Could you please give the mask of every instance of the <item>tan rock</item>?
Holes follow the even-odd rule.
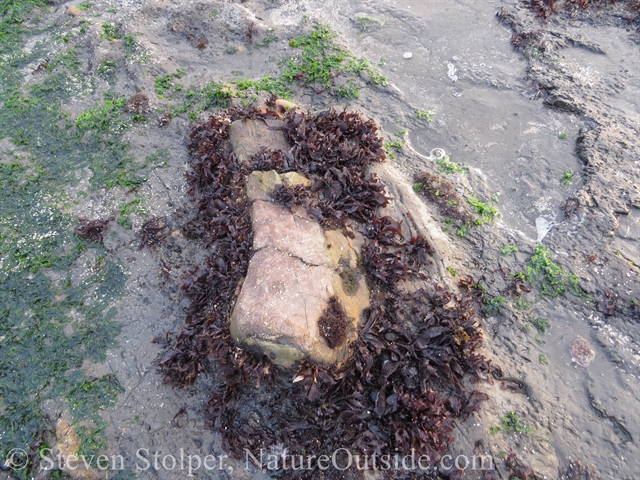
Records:
[[[361,248],[364,239],[360,233],[355,233],[355,239],[348,239],[340,230],[327,230],[324,233],[328,243],[328,247],[326,253],[329,258],[331,263],[335,265],[347,265],[353,268],[357,268],[358,254]]]
[[[294,109],[296,110],[300,110],[299,106],[296,104],[287,100],[283,99],[278,99],[275,101],[275,105],[283,107],[286,110]]]
[[[232,337],[250,347],[257,346],[276,363],[289,367],[296,361],[306,357],[321,363],[334,363],[337,359],[337,352],[329,348],[320,336],[317,321],[334,291],[331,280],[332,272],[327,266],[310,266],[284,252],[269,247],[257,252],[252,259],[230,323]]]
[[[363,241],[362,235],[356,233],[356,239],[349,239],[342,232],[335,230],[330,230],[325,232],[327,243],[326,253],[333,270],[332,283],[335,293],[348,316],[359,320],[364,309],[370,307],[370,291],[366,284],[366,279],[358,264],[359,254]]]
[[[280,177],[275,171],[265,172],[255,171],[246,177],[246,192],[249,199],[253,201],[260,200],[270,201],[269,191],[270,193],[276,186],[282,184]]]
[[[270,202],[260,200],[255,202],[252,211],[252,225],[254,234],[253,247],[255,252],[266,247],[270,247],[294,256],[311,265],[328,265],[328,259],[324,253],[327,244],[320,225],[314,221],[298,217],[286,208]]]
[[[307,186],[311,185],[311,181],[306,177],[296,172],[287,172],[280,177],[282,177],[282,181],[285,185],[292,186],[300,185]]]
[[[76,6],[68,6],[66,12],[67,14],[75,16],[79,16],[82,15],[83,12]]]
[[[358,254],[362,241],[361,235],[349,240],[341,231],[329,231],[325,234],[315,218],[308,217],[303,209],[288,209],[272,202],[267,193],[283,180],[290,184],[304,183],[307,179],[300,174],[279,176],[276,172],[253,172],[247,179],[247,195],[253,201],[252,214],[255,253],[250,262],[248,272],[240,291],[230,323],[232,337],[241,344],[257,352],[267,354],[273,362],[287,367],[304,358],[325,365],[335,364],[346,358],[349,342],[355,338],[363,310],[369,306],[369,290],[358,264]],[[339,319],[344,334],[333,337],[327,336],[328,327],[323,313],[329,309],[331,298],[336,298],[342,313]]]
[[[283,174],[279,174],[273,170],[271,171],[254,171],[247,177],[246,184],[246,188],[247,196],[252,200],[270,200],[269,194],[276,186],[284,184],[288,186],[303,185],[308,186],[312,183],[305,176],[295,172],[290,172]]]
[[[275,150],[285,150],[289,148],[283,132],[276,130],[270,130],[268,126],[277,127],[283,125],[283,122],[278,120],[268,120],[269,126],[261,120],[244,119],[234,121],[229,128],[229,140],[234,151],[238,159],[241,163],[248,163],[249,159],[263,148]]]
[[[64,461],[64,466],[63,471],[72,477],[77,479],[94,480],[105,477],[100,471],[90,467],[86,468],[82,459],[78,457],[78,452],[81,446],[81,441],[73,425],[66,419],[60,418],[56,423],[55,427],[57,442],[55,448],[61,456]]]
[[[73,426],[68,420],[61,418],[56,422],[55,430],[56,428],[56,436],[58,440],[56,446],[61,454],[66,457],[67,456],[77,454],[80,445],[80,440]]]

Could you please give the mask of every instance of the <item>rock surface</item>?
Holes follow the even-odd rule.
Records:
[[[358,268],[357,261],[361,238],[349,239],[339,231],[323,231],[320,225],[301,208],[288,209],[272,202],[267,192],[283,182],[290,185],[309,182],[300,174],[278,175],[275,171],[265,172],[254,172],[247,178],[247,193],[252,202],[252,222],[254,233],[254,254],[230,321],[231,335],[236,341],[257,352],[267,354],[274,363],[289,367],[297,361],[306,358],[314,362],[327,365],[339,362],[346,356],[349,342],[355,337],[362,311],[369,306],[369,291],[362,274]],[[345,335],[329,338],[326,320],[331,299],[335,299],[344,315],[344,325],[336,325]],[[318,323],[324,314],[323,329]]]
[[[105,473],[95,469],[88,458],[86,459],[89,465],[85,465],[82,458],[78,455],[82,442],[71,422],[63,418],[59,418],[55,425],[55,433],[58,440],[52,453],[48,457],[54,462],[58,463],[58,454],[64,461],[62,469],[70,478],[88,480],[96,480],[100,478],[105,478]]]
[[[255,251],[268,247],[284,252],[299,259],[306,264],[314,266],[329,264],[324,253],[326,246],[326,240],[319,224],[312,220],[300,217],[287,209],[268,201],[258,200],[253,204],[252,215],[252,223],[254,234],[253,247]]]
[[[272,130],[268,127],[277,127],[283,125],[283,122],[278,120],[268,120],[269,125],[260,120],[250,120],[237,120],[232,123],[229,128],[229,141],[235,154],[241,163],[248,163],[250,158],[264,148],[268,148],[274,150],[287,150],[289,146],[282,131]]]

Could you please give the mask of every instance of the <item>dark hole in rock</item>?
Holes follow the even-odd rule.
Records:
[[[349,321],[346,312],[335,296],[332,296],[329,300],[327,307],[318,321],[318,325],[322,336],[327,342],[330,348],[336,348],[343,344],[346,337]]]

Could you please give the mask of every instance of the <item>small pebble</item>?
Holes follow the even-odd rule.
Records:
[[[440,148],[436,148],[432,150],[431,149],[430,156],[434,159],[439,159],[445,157],[446,153],[445,153],[444,149]]]
[[[412,58],[413,54],[410,52],[406,52],[403,54],[403,58],[408,59]]]

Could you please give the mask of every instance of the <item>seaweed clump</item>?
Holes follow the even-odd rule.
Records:
[[[488,380],[489,363],[476,351],[483,340],[476,316],[477,300],[470,294],[454,294],[430,280],[425,270],[432,248],[424,237],[403,238],[399,223],[377,215],[378,207],[388,203],[383,184],[366,167],[385,158],[376,126],[356,113],[327,111],[314,116],[290,110],[283,116],[276,111],[230,109],[193,127],[189,147],[191,166],[187,179],[196,210],[183,229],[190,238],[201,240],[210,253],[204,265],[196,265],[182,276],[181,287],[190,302],[183,332],[155,340],[166,347],[157,363],[167,382],[185,387],[214,362],[221,384],[211,395],[205,411],[212,426],[222,434],[223,448],[235,457],[264,449],[286,462],[287,455],[321,455],[348,446],[356,453],[384,455],[428,454],[432,463],[438,462],[451,441],[455,420],[478,410],[486,395],[466,388],[465,376]],[[283,173],[294,170],[308,176],[310,186],[281,187],[273,194],[286,206],[302,205],[325,226],[359,225],[364,235],[363,260],[372,295],[358,339],[349,346],[350,356],[338,367],[323,367],[302,361],[294,375],[287,371],[238,347],[230,338],[228,322],[240,280],[245,276],[252,253],[252,234],[249,209],[244,190],[246,176],[257,166]],[[239,163],[227,147],[228,126],[238,118],[280,118],[285,123],[280,127],[292,148],[280,153],[265,151],[258,153],[248,167]],[[340,344],[344,314],[331,303],[321,319],[321,328],[329,345]],[[312,463],[302,470],[280,465],[278,473],[288,478],[332,478]],[[409,293],[400,286],[407,280],[419,280],[424,287]]]
[[[151,109],[149,103],[149,98],[143,94],[137,93],[132,96],[127,102],[124,107],[125,111],[129,113],[140,114],[147,114],[151,112]]]
[[[329,300],[328,305],[318,321],[318,325],[320,330],[321,336],[326,340],[329,347],[333,349],[343,344],[347,334],[348,318],[346,313],[336,297],[332,296]]]
[[[474,225],[479,225],[483,219],[490,221],[495,213],[494,209],[476,219],[467,208],[466,203],[475,204],[483,208],[476,209],[476,212],[483,212],[486,206],[482,204],[473,196],[468,198],[466,202],[456,193],[452,184],[439,175],[428,172],[424,172],[415,176],[414,180],[415,182],[414,189],[430,201],[436,204],[439,214],[444,217],[444,221],[454,226],[458,236],[463,237],[470,229]]]
[[[560,480],[602,480],[602,478],[597,471],[592,465],[586,465],[578,460],[572,460],[560,476]]]
[[[373,122],[364,120],[356,113],[343,111],[339,113],[332,110],[322,112],[315,116],[291,110],[285,116],[285,126],[281,128],[292,147],[284,156],[280,172],[295,171],[303,174],[311,179],[312,185],[303,188],[310,194],[303,201],[299,200],[295,203],[304,203],[309,214],[315,217],[326,226],[344,226],[348,217],[363,222],[372,221],[378,208],[387,205],[388,199],[384,192],[384,186],[376,175],[367,173],[367,167],[371,164],[385,159],[382,141]],[[280,195],[289,190],[295,198],[301,199],[300,188],[283,186]]]
[[[74,229],[74,233],[81,238],[90,242],[102,243],[104,239],[104,231],[110,222],[114,220],[114,216],[109,218],[101,219],[89,220],[85,218],[79,218],[80,225]]]
[[[197,265],[182,275],[180,285],[184,294],[191,302],[186,311],[186,327],[174,338],[168,335],[165,339],[154,339],[159,343],[165,343],[165,352],[158,360],[158,365],[167,382],[185,387],[193,383],[197,376],[208,364],[208,358],[215,353],[223,365],[230,364],[225,374],[233,374],[235,360],[231,354],[233,348],[228,329],[227,320],[231,313],[231,302],[240,279],[247,273],[253,236],[251,229],[248,206],[244,198],[244,182],[247,171],[226,148],[225,142],[228,136],[228,128],[232,121],[241,117],[236,110],[229,110],[226,116],[210,117],[207,122],[195,125],[191,132],[188,148],[191,159],[191,170],[187,173],[188,193],[196,205],[196,211],[193,217],[183,228],[188,238],[201,240],[212,253],[207,257],[203,266]],[[240,363],[246,370],[250,362]]]
[[[139,233],[140,238],[139,249],[145,248],[145,246],[151,249],[155,249],[159,244],[164,242],[166,238],[165,230],[166,230],[168,226],[162,222],[158,217],[153,217],[143,224]]]
[[[536,18],[541,18],[542,22],[546,24],[549,18],[554,14],[558,13],[556,6],[557,0],[525,0],[525,5],[536,13]]]
[[[630,23],[636,21],[640,15],[637,14],[640,10],[640,2],[636,0],[566,0],[562,3],[557,0],[523,0],[526,7],[535,12],[536,18],[540,18],[542,23],[546,24],[549,18],[554,15],[561,13],[560,7],[570,14],[574,14],[578,11],[594,8],[604,8],[611,5],[615,5],[619,3],[626,6],[626,9],[635,16],[626,19]]]
[[[522,480],[542,480],[542,476],[537,473],[527,466],[522,463],[515,453],[510,453],[510,454],[505,461],[505,465],[511,473],[510,478],[518,478]]]

